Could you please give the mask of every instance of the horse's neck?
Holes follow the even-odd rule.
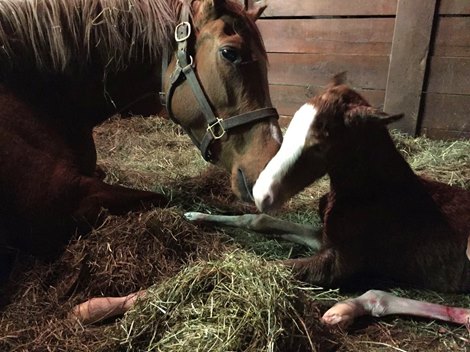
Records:
[[[396,148],[391,138],[385,130],[382,134],[375,134],[362,139],[360,146],[350,148],[342,155],[337,155],[328,173],[330,177],[332,190],[337,194],[347,197],[376,197],[385,193],[401,191],[416,188],[418,180],[411,168]]]

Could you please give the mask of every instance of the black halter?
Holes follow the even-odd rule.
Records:
[[[179,124],[172,111],[171,106],[172,98],[175,90],[179,84],[186,80],[190,86],[205,118],[208,125],[207,130],[201,142],[197,140],[191,130],[183,127],[185,131],[190,137],[192,141],[199,149],[203,157],[207,161],[213,161],[213,156],[210,151],[209,147],[212,142],[223,137],[227,131],[236,127],[271,117],[278,118],[278,114],[275,108],[263,108],[224,119],[217,117],[214,113],[195,73],[192,56],[187,53],[187,41],[190,37],[192,33],[189,21],[190,5],[185,1],[183,1],[180,17],[181,21],[175,28],[175,39],[178,45],[176,53],[176,62],[175,69],[170,77],[170,85],[167,93],[163,92],[164,88],[164,78],[168,66],[167,57],[169,56],[164,53],[162,61],[162,92],[160,92],[161,103],[165,106],[170,118],[175,122]]]

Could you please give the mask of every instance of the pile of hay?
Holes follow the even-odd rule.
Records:
[[[285,333],[297,330],[297,334],[309,334],[302,330],[302,324],[293,303],[297,298],[295,293],[297,289],[292,280],[290,271],[284,266],[263,260],[258,257],[243,251],[238,250],[228,253],[218,260],[204,262],[200,261],[185,268],[173,278],[149,288],[144,298],[119,322],[121,344],[126,350],[183,352],[188,351],[278,351],[282,338],[289,338]]]
[[[246,231],[196,226],[184,220],[182,213],[189,211],[236,214],[256,211],[254,207],[240,202],[231,193],[228,176],[222,171],[204,163],[197,150],[177,126],[161,118],[137,118],[130,119],[113,119],[96,129],[99,163],[107,173],[109,182],[144,189],[164,192],[171,201],[167,209],[151,209],[122,216],[104,216],[106,222],[88,235],[72,241],[61,258],[52,263],[43,263],[27,257],[18,262],[13,282],[1,293],[11,301],[0,313],[0,351],[192,351],[382,351],[395,350],[418,351],[465,351],[469,342],[468,332],[464,328],[418,320],[391,317],[378,321],[371,318],[362,319],[347,333],[322,326],[318,320],[324,311],[336,301],[354,294],[301,286],[291,278],[288,270],[265,259],[280,259],[307,254],[304,249],[289,243],[274,241]],[[447,142],[407,137],[394,131],[393,136],[399,148],[417,172],[442,181],[470,189],[470,141]],[[65,318],[74,305],[96,296],[120,296],[151,287],[148,295],[122,319],[91,326],[83,326]],[[326,177],[290,200],[278,215],[282,218],[305,223],[319,223],[316,206],[319,198],[329,188]],[[455,305],[470,306],[470,298],[466,295],[441,295],[408,291],[396,291],[401,295],[416,298],[422,297],[438,303],[449,302]]]

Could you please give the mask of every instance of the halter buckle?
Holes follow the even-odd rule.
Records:
[[[185,21],[183,21],[177,25],[175,29],[175,34],[174,32],[176,42],[181,42],[186,40],[190,37],[191,33],[191,26],[189,22]]]
[[[217,121],[207,127],[207,131],[210,132],[215,140],[222,138],[225,134],[226,132],[222,124],[223,119],[217,118]],[[214,127],[216,127],[219,126],[219,130],[217,131],[214,130]]]

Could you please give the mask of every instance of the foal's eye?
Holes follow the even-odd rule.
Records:
[[[220,50],[220,51],[223,57],[227,60],[231,62],[236,64],[241,62],[241,56],[238,50],[229,47],[225,47],[221,49]]]

